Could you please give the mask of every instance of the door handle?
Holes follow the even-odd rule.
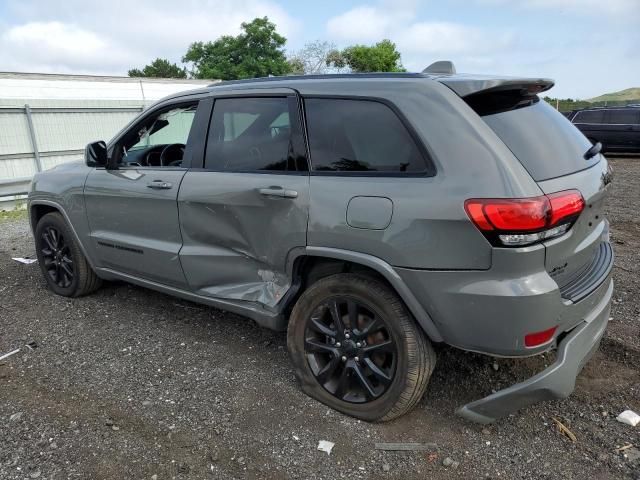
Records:
[[[264,196],[271,196],[285,198],[297,198],[298,192],[294,190],[285,189],[279,186],[272,186],[267,188],[260,188],[259,193]]]
[[[171,183],[160,180],[156,180],[147,184],[148,189],[149,188],[156,189],[169,189],[173,188]]]

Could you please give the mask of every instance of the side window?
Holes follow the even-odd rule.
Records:
[[[306,157],[297,154],[294,145],[295,126],[290,118],[290,104],[288,97],[265,97],[263,98],[227,98],[215,100],[207,146],[205,168],[222,171],[308,171]]]
[[[617,110],[610,110],[608,123],[615,124],[638,124],[638,110],[632,109],[619,109]]]
[[[118,155],[117,162],[123,165],[147,166],[151,167],[166,166],[180,166],[184,151],[195,116],[198,102],[171,106],[150,115],[126,134],[118,144],[115,154]]]
[[[585,111],[581,111],[577,113],[575,119],[574,117],[573,123],[586,123],[597,124],[604,123],[604,118],[605,110],[587,110]]]
[[[305,102],[305,107],[312,167],[315,171],[398,172],[416,173],[426,171],[426,163],[414,140],[405,126],[391,108],[380,102],[364,100],[307,98]]]

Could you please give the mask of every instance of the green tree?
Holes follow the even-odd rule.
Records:
[[[359,73],[368,72],[401,72],[406,71],[402,65],[400,53],[396,49],[395,44],[387,39],[385,39],[372,46],[360,45],[356,45],[345,48],[342,51],[334,50],[328,53],[326,61],[327,65],[339,69],[347,67],[353,72]]]
[[[145,77],[168,78],[186,78],[187,74],[186,69],[182,68],[166,59],[157,58],[150,64],[145,66],[142,70],[135,68],[128,71],[128,77]]]
[[[285,56],[284,47],[287,39],[276,32],[276,27],[266,16],[241,25],[243,32],[237,36],[225,35],[212,42],[198,42],[192,43],[182,61],[193,64],[192,75],[196,78],[203,78],[228,80],[282,75],[290,72],[292,67]]]

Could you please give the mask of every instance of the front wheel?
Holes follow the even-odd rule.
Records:
[[[71,230],[60,213],[52,212],[43,216],[38,222],[34,233],[38,262],[49,288],[57,294],[69,297],[76,297],[88,294],[99,288],[101,281],[91,268],[83,254]]]
[[[288,346],[297,377],[305,393],[340,412],[368,421],[387,421],[402,415],[414,407],[422,397],[435,364],[435,354],[429,341],[413,320],[403,303],[391,289],[381,281],[361,275],[351,274],[338,274],[316,281],[298,300],[291,314],[288,331]]]

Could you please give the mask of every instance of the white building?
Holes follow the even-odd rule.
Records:
[[[31,177],[35,172],[53,167],[57,164],[82,158],[84,146],[91,141],[102,139],[107,141],[146,106],[165,96],[181,91],[198,88],[213,83],[209,80],[164,79],[69,75],[0,72],[0,202],[12,198],[5,196],[25,192]]]

